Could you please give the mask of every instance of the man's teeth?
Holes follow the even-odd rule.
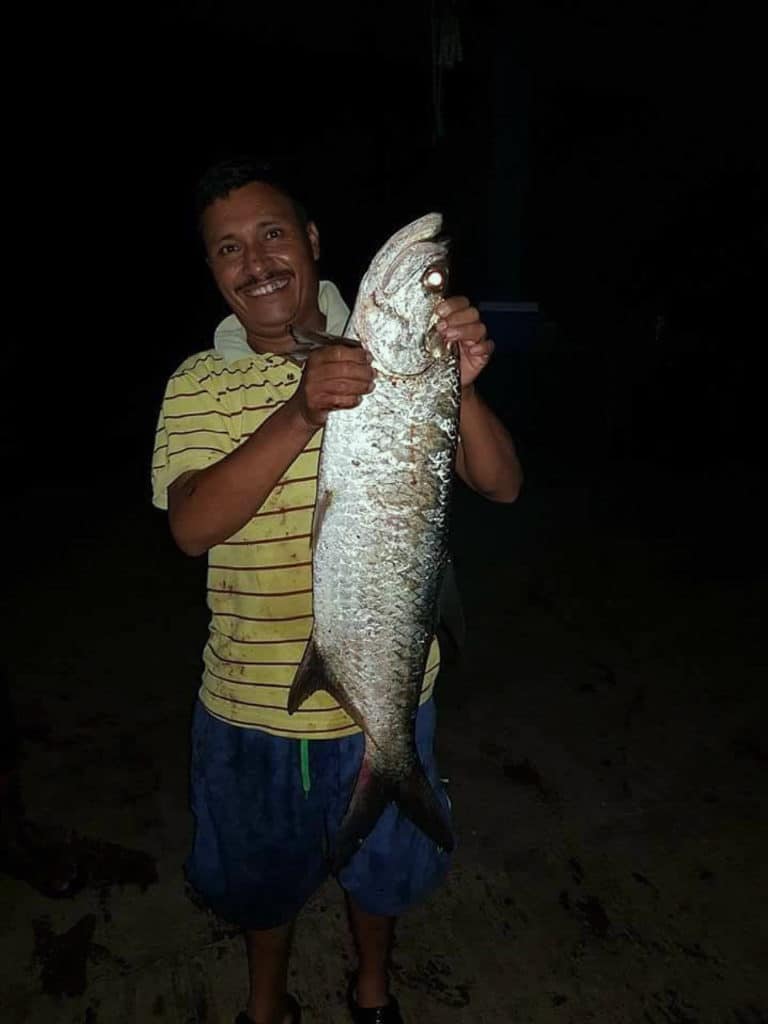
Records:
[[[283,288],[289,283],[287,278],[274,279],[264,283],[265,284],[246,289],[246,294],[251,297],[257,297],[270,294]]]

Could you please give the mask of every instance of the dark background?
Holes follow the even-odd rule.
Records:
[[[453,244],[453,286],[476,301],[538,302],[541,316],[531,337],[495,321],[498,352],[478,384],[517,439],[527,479],[518,502],[499,506],[457,486],[453,546],[468,628],[464,657],[440,671],[438,753],[454,802],[459,848],[453,880],[400,931],[394,983],[408,1020],[766,1024],[766,878],[766,483],[764,474],[765,86],[764,31],[740,5],[679,2],[371,3],[337,16],[332,8],[203,0],[192,3],[13,9],[6,12],[5,371],[6,580],[4,666],[19,736],[21,798],[44,851],[63,833],[86,886],[69,901],[46,898],[26,847],[10,867],[0,844],[0,957],[5,969],[0,1018],[15,1021],[231,1020],[242,1006],[244,978],[240,937],[185,898],[182,868],[191,837],[187,784],[189,726],[206,632],[205,560],[182,557],[150,498],[149,471],[154,429],[166,379],[185,356],[210,346],[221,309],[191,223],[193,184],[209,161],[244,150],[292,161],[322,237],[322,275],[337,281],[349,302],[375,248],[410,217],[442,209]],[[325,888],[300,922],[292,985],[311,1022],[343,1019],[343,915]],[[443,71],[439,123],[433,97],[433,32],[456,14],[464,59]]]
[[[454,253],[454,288],[478,300],[538,301],[542,328],[524,351],[503,349],[484,383],[530,458],[546,451],[559,461],[645,457],[685,463],[760,455],[763,327],[757,289],[765,240],[761,63],[756,22],[737,7],[696,3],[618,5],[596,0],[585,3],[373,3],[346,13],[239,2],[224,5],[201,1],[56,16],[21,32],[9,130],[13,139],[8,215],[24,254],[10,303],[16,318],[10,341],[19,366],[32,355],[36,414],[29,416],[29,395],[13,390],[14,421],[36,443],[88,434],[91,455],[85,467],[75,444],[53,462],[69,475],[131,470],[145,476],[152,431],[165,379],[185,355],[208,346],[221,309],[196,244],[190,203],[196,176],[215,158],[244,150],[292,161],[323,238],[322,274],[336,280],[351,303],[362,270],[381,241],[408,219],[432,208],[444,211]],[[458,20],[463,59],[442,71],[441,131],[438,135],[433,88],[435,30],[445,33],[451,14]],[[40,466],[15,442],[9,444],[20,474],[34,478]]]

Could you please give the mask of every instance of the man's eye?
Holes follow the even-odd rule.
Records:
[[[281,229],[277,228],[271,228],[266,233],[266,238],[269,240],[273,240],[280,237],[282,233]]]
[[[237,245],[233,244],[227,244],[220,247],[219,252],[220,255],[230,255],[238,251]]]

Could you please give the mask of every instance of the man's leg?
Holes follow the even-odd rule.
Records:
[[[389,995],[388,986],[388,971],[396,921],[394,917],[374,915],[364,911],[347,895],[347,903],[350,922],[357,949],[359,964],[356,980],[355,1002],[362,1008],[380,1007],[387,1004]]]
[[[325,833],[326,774],[336,775],[336,760],[321,742],[310,757],[313,772],[310,792],[303,790],[301,749],[297,740],[280,739],[259,730],[241,728],[215,718],[198,702],[192,729],[191,800],[195,823],[193,845],[185,868],[194,897],[225,920],[243,928],[251,985],[245,1011],[237,1020],[247,1024],[246,1016],[258,1024],[285,1024],[299,1019],[300,1007],[285,991],[294,920],[303,905],[328,875],[323,848]]]
[[[390,804],[384,811],[370,834],[348,864],[339,872],[338,879],[347,896],[350,921],[357,945],[360,967],[350,995],[350,1008],[353,1020],[360,1021],[373,1011],[378,1011],[378,1016],[367,1018],[398,1024],[402,1022],[396,999],[389,994],[388,977],[395,928],[398,918],[411,908],[420,904],[441,884],[448,870],[449,856],[408,819],[403,816],[395,804]],[[433,701],[429,701],[419,709],[416,722],[416,743],[418,752],[430,782],[449,815],[450,805],[442,785],[433,752],[435,713]],[[356,756],[350,756],[341,773],[344,784],[351,788],[359,768],[359,750]]]
[[[293,923],[279,927],[265,930],[246,931],[245,938],[248,962],[250,990],[247,1011],[249,1018],[256,1024],[288,1024],[292,1019],[290,1011],[285,1011],[287,994],[287,974],[293,931]]]

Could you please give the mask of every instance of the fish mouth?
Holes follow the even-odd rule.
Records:
[[[447,240],[441,232],[443,219],[440,213],[429,213],[406,225],[393,235],[378,251],[360,285],[357,298],[363,303],[355,308],[355,332],[372,356],[374,368],[390,378],[417,377],[424,373],[438,356],[445,354],[437,348],[434,330],[437,321],[436,308],[444,294],[448,273],[448,255]],[[371,317],[388,320],[397,325],[397,337],[378,339],[369,321]]]
[[[416,257],[420,258],[424,271],[446,265],[447,249],[439,244],[429,240],[414,243],[405,248],[390,265],[382,279],[380,287],[381,293],[386,296],[393,290],[393,282],[397,282],[397,275],[405,261]]]

